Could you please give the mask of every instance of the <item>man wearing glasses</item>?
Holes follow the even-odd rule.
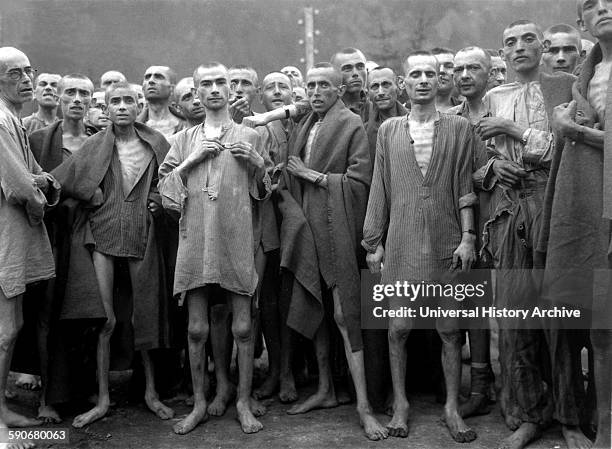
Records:
[[[13,47],[1,47],[0,52],[0,162],[0,268],[0,393],[5,391],[9,368],[18,333],[23,323],[23,296],[27,284],[52,278],[55,274],[53,256],[43,219],[46,209],[56,204],[59,199],[59,185],[51,175],[43,172],[31,153],[25,131],[18,118],[24,103],[32,100],[33,92],[32,80],[34,72],[26,55]],[[22,416],[9,410],[4,394],[0,394],[0,427],[25,427],[39,425],[40,421]]]

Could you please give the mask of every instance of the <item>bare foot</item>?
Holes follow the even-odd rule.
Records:
[[[476,432],[467,426],[457,411],[453,411],[451,412],[445,411],[442,418],[452,437],[457,443],[467,443],[473,441],[477,438]]]
[[[42,424],[41,420],[26,417],[16,413],[8,409],[3,409],[5,410],[0,410],[0,423],[3,423],[6,427],[11,428],[17,428],[38,426]]]
[[[168,407],[161,402],[156,394],[145,394],[145,402],[148,408],[160,418],[160,419],[165,420],[170,419],[174,417],[174,410]]]
[[[376,441],[388,438],[388,430],[380,424],[378,420],[374,416],[371,410],[361,410],[357,409],[361,424],[368,439]]]
[[[223,416],[225,413],[229,404],[234,398],[236,394],[236,388],[233,384],[229,384],[228,388],[218,385],[216,394],[214,398],[208,406],[208,414],[215,416]]]
[[[36,376],[30,374],[20,373],[15,382],[16,386],[26,390],[36,390],[40,389],[41,385],[40,377]]]
[[[385,426],[387,427],[389,436],[404,438],[408,437],[408,425],[409,405],[408,401],[404,403],[395,403],[393,407],[393,416],[390,422]]]
[[[338,406],[338,402],[336,399],[335,395],[329,393],[316,391],[317,392],[308,398],[303,402],[301,404],[297,404],[288,410],[287,413],[291,415],[306,413],[312,410],[322,408],[332,408]]]
[[[109,406],[104,404],[97,405],[87,412],[76,417],[73,419],[72,426],[76,428],[82,428],[91,423],[95,421],[104,417],[108,413]]]
[[[265,405],[253,397],[250,397],[250,407],[252,412],[255,417],[259,417],[264,415],[266,413],[267,409]]]
[[[267,378],[261,386],[253,391],[253,397],[257,399],[264,399],[270,397],[275,394],[279,387],[279,377],[271,375],[267,377]]]
[[[281,403],[289,403],[294,402],[298,399],[298,395],[292,375],[290,378],[285,379],[281,377],[280,384],[279,399]]]
[[[245,404],[241,401],[236,402],[237,418],[241,425],[243,432],[249,434],[258,432],[264,428],[260,421],[257,420],[251,411],[250,404]]]
[[[491,410],[487,396],[483,394],[471,394],[468,400],[464,403],[459,406],[459,415],[463,418],[474,416],[479,416],[489,414]]]
[[[498,447],[498,449],[522,449],[530,442],[540,437],[540,431],[537,425],[532,423],[522,423],[516,431],[502,441]]]
[[[592,441],[587,438],[583,433],[578,426],[562,426],[562,432],[567,445],[568,449],[589,449],[593,447]]]
[[[173,431],[177,434],[184,435],[190,432],[198,425],[205,422],[209,418],[205,406],[201,408],[194,408],[190,414],[173,426]]]
[[[45,423],[59,423],[62,421],[57,411],[52,406],[46,405],[40,405],[38,409],[38,414],[37,418],[41,420]]]

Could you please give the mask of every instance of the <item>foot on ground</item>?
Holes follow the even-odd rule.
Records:
[[[498,447],[498,449],[523,449],[527,444],[540,437],[540,431],[538,425],[531,423],[522,423],[516,431],[502,441]]]
[[[291,415],[306,413],[310,411],[315,409],[326,408],[332,408],[338,406],[338,401],[333,393],[325,392],[321,392],[317,391],[317,392],[308,398],[303,402],[294,406],[286,412]]]
[[[275,394],[279,387],[279,380],[278,376],[269,375],[261,386],[253,391],[253,397],[257,399],[263,399],[271,397]]]
[[[215,396],[208,406],[208,414],[215,416],[223,416],[225,413],[229,404],[234,398],[236,394],[236,387],[232,384],[228,384],[226,387],[219,384],[217,386],[217,391]]]
[[[76,428],[82,428],[91,423],[102,418],[107,414],[109,407],[108,405],[97,405],[87,412],[76,417],[73,419],[72,426]]]
[[[206,406],[199,408],[194,408],[191,413],[184,418],[173,426],[173,431],[177,434],[184,435],[192,431],[198,425],[205,422],[209,417],[206,410]]]
[[[593,442],[587,438],[578,426],[562,426],[562,432],[567,445],[567,449],[591,449],[593,446]]]
[[[281,377],[280,384],[279,399],[281,403],[289,403],[294,402],[298,399],[298,395],[293,377],[285,378],[287,379]]]
[[[157,395],[152,394],[148,395],[145,395],[145,402],[148,408],[160,418],[160,419],[165,420],[170,419],[174,417],[174,410],[168,407],[162,403],[159,399]]]
[[[250,397],[250,408],[254,416],[257,417],[263,416],[266,413],[267,409],[265,405],[253,397]]]
[[[12,411],[8,409],[0,410],[0,423],[3,423],[6,427],[13,428],[31,427],[41,425],[42,423],[40,420],[26,417]]]
[[[55,408],[51,406],[47,405],[40,405],[38,409],[38,414],[37,418],[45,423],[60,423],[62,420]]]
[[[360,419],[360,423],[363,428],[367,438],[374,441],[385,439],[388,437],[388,430],[383,426],[379,422],[372,413],[372,410],[361,410],[357,410]]]
[[[397,403],[393,405],[393,416],[390,422],[386,426],[389,436],[402,438],[406,438],[408,435],[408,426],[409,406],[408,401],[404,403]]]
[[[237,418],[240,423],[243,432],[249,434],[258,432],[264,428],[261,422],[257,420],[251,411],[250,404],[246,404],[240,401],[236,402]]]
[[[17,378],[15,382],[16,386],[26,390],[37,390],[41,388],[41,384],[40,377],[30,374],[20,373]]]
[[[453,440],[459,443],[468,443],[474,441],[477,437],[477,433],[468,426],[465,423],[457,411],[449,412],[445,411],[442,419],[449,431]]]
[[[463,418],[474,416],[479,416],[488,414],[491,412],[491,408],[488,397],[483,394],[471,394],[467,401],[463,403],[459,407],[459,415]]]

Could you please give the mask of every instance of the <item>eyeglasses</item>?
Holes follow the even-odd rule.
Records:
[[[20,80],[25,75],[32,79],[36,76],[37,70],[30,67],[26,67],[22,69],[18,68],[11,69],[5,72],[9,79],[16,81]]]

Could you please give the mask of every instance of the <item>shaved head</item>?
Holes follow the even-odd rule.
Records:
[[[330,63],[316,63],[307,73],[307,79],[311,74],[315,73],[319,74],[324,73],[329,76],[331,82],[337,87],[342,84],[342,75],[340,71]]]
[[[0,71],[3,72],[7,70],[9,63],[16,59],[20,59],[23,58],[28,59],[26,55],[21,51],[16,48],[12,47],[0,47]]]

